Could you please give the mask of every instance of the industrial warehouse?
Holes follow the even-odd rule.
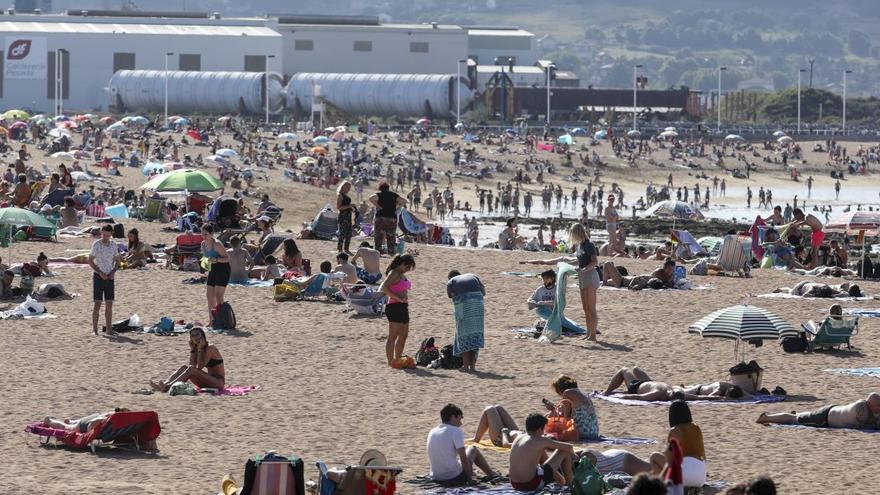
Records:
[[[501,118],[545,114],[548,105],[571,116],[581,107],[602,107],[604,97],[582,88],[573,73],[557,72],[550,61],[539,60],[534,34],[515,27],[381,23],[378,17],[356,16],[277,15],[264,18],[225,18],[217,14],[72,10],[58,15],[22,14],[8,8],[0,17],[0,29],[5,30],[0,91],[0,105],[40,111],[157,112],[167,107],[171,112],[291,115],[298,119],[308,119],[314,112],[329,109],[350,115],[453,118],[469,111],[475,103],[485,104],[491,115]],[[658,95],[660,107],[687,110],[688,91]],[[548,87],[566,88],[565,97],[545,102]],[[557,108],[556,101],[565,102],[565,108]],[[615,101],[628,94],[624,89]]]

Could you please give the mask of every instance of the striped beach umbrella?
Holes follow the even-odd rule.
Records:
[[[744,341],[775,340],[798,336],[798,332],[787,322],[778,316],[760,307],[748,305],[737,305],[717,310],[694,323],[688,328],[688,332],[700,335],[705,338],[711,337],[731,339]]]
[[[880,229],[880,211],[848,211],[828,222],[823,229],[827,231],[852,232],[862,230],[875,230]]]
[[[664,200],[654,205],[643,213],[645,217],[663,217],[681,219],[688,219],[699,220],[705,218],[700,210],[694,206],[682,201],[672,200]]]

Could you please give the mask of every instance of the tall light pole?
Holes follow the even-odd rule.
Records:
[[[550,124],[551,100],[551,71],[554,66],[551,62],[546,68],[546,125],[549,131]]]
[[[801,85],[802,75],[807,69],[799,69],[798,75],[797,98],[797,133],[800,134],[801,130]]]
[[[457,63],[456,95],[456,128],[461,122],[461,107],[460,103],[461,97],[461,65],[467,61],[465,60],[458,60]]]
[[[265,71],[265,81],[264,85],[265,99],[265,124],[268,132],[270,121],[270,112],[269,108],[270,104],[269,97],[269,59],[275,58],[275,56],[266,54],[265,57],[264,67]]]
[[[638,81],[638,77],[637,73],[638,69],[642,68],[644,66],[642,64],[634,65],[634,73],[633,100],[633,130],[637,132],[637,97]]]
[[[815,58],[810,58],[808,61],[810,65],[809,80],[809,89],[813,89],[813,67],[815,62]]]
[[[169,84],[168,80],[169,74],[169,57],[175,54],[171,52],[166,52],[165,57],[164,85],[164,115],[165,119],[164,124],[166,127],[168,124],[168,92]]]
[[[843,75],[843,82],[842,105],[842,129],[845,134],[846,128],[846,111],[847,89],[847,75],[851,72],[848,70],[844,70]]]
[[[718,82],[717,113],[717,133],[721,131],[720,127],[721,125],[721,102],[722,80],[722,72],[727,70],[727,67],[723,66],[719,66],[718,71]]]

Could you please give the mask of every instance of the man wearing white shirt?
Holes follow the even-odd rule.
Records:
[[[442,424],[432,429],[429,433],[427,439],[427,448],[432,477],[435,481],[447,486],[466,484],[473,478],[473,465],[477,466],[488,476],[493,477],[498,475],[490,467],[479,449],[474,446],[464,447],[464,435],[461,429],[463,414],[460,408],[452,404],[447,404],[440,412]]]
[[[88,259],[88,263],[93,270],[93,296],[94,304],[92,318],[94,336],[98,334],[98,320],[102,302],[106,303],[105,312],[105,327],[108,335],[115,335],[112,326],[112,307],[115,296],[115,273],[120,265],[120,259],[117,245],[112,239],[113,227],[107,223],[101,230],[101,238],[93,243]]]

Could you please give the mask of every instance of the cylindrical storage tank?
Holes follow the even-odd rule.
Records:
[[[286,89],[287,107],[297,113],[310,113],[315,86],[319,86],[321,98],[341,111],[352,115],[413,117],[431,115],[443,117],[456,115],[456,75],[386,74],[304,73],[298,73],[291,78]],[[457,81],[461,88],[462,112],[473,97],[473,92],[468,86],[467,79],[463,77]]]
[[[259,72],[223,72],[167,71],[169,113],[199,113],[222,114],[229,113],[260,114],[265,112],[265,94],[263,90],[265,73]],[[150,70],[123,70],[115,73],[110,80],[109,89],[111,104],[121,110],[163,111],[165,106],[165,92],[166,72]],[[269,113],[277,113],[283,110],[285,98],[282,77],[276,73],[269,73]]]

